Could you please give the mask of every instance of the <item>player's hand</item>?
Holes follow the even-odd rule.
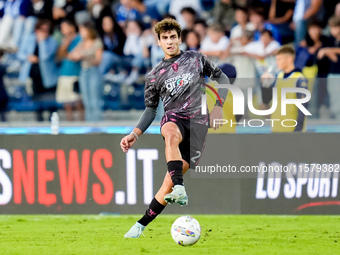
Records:
[[[222,121],[217,122],[214,126],[214,122],[215,118],[216,120],[220,119],[219,120],[223,119],[223,108],[220,106],[214,106],[214,107],[210,114],[210,127],[214,128],[214,130],[215,130],[222,126],[222,124],[218,124]]]
[[[128,152],[128,151],[133,145],[137,140],[135,136],[131,134],[128,135],[123,138],[122,139],[120,143],[120,145],[122,149],[125,153]]]

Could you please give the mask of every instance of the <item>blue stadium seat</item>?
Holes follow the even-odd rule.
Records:
[[[121,102],[120,97],[120,85],[116,83],[114,83],[110,81],[105,81],[104,84],[103,95],[104,93],[104,110],[110,109],[111,110],[118,110],[122,107],[120,107]]]
[[[144,84],[133,84],[130,89],[129,92],[128,100],[130,103],[131,107],[138,110],[142,110],[145,108],[144,97]]]

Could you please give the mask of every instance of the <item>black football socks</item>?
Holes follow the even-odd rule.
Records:
[[[152,221],[162,212],[165,207],[165,206],[161,204],[154,198],[153,199],[150,204],[144,215],[138,222],[139,223],[144,226],[146,226]]]
[[[183,187],[183,162],[180,160],[176,160],[174,161],[169,161],[167,164],[168,170],[172,180],[175,186],[176,185],[182,185]]]

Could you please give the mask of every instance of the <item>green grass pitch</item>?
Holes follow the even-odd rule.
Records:
[[[216,255],[221,254],[340,254],[340,217],[336,216],[276,216],[254,215],[192,215],[200,222],[202,230],[201,238],[196,245],[183,247],[176,244],[171,238],[170,229],[173,222],[179,215],[161,215],[144,231],[145,235],[138,239],[124,239],[123,236],[140,216],[134,215],[116,216],[72,215],[53,216],[49,215],[14,215],[10,216],[2,215],[0,219],[0,254],[92,254],[212,254]]]

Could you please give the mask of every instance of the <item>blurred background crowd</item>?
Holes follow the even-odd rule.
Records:
[[[103,121],[103,112],[109,110],[144,109],[143,97],[144,77],[164,56],[163,52],[157,44],[157,39],[152,27],[160,20],[166,17],[175,18],[183,28],[181,49],[200,51],[206,55],[216,64],[231,63],[236,67],[237,77],[235,84],[243,89],[254,87],[254,93],[260,93],[259,77],[265,72],[276,72],[275,54],[281,45],[291,43],[296,47],[296,66],[302,70],[309,80],[309,85],[313,95],[308,108],[315,118],[331,118],[340,119],[340,102],[337,98],[340,94],[340,63],[339,54],[333,48],[340,48],[340,0],[146,0],[19,0],[0,0],[0,121],[6,121],[6,115],[11,111],[22,112],[33,111],[37,121],[49,120],[46,113],[64,109],[66,120]],[[257,103],[261,104],[259,95]]]

